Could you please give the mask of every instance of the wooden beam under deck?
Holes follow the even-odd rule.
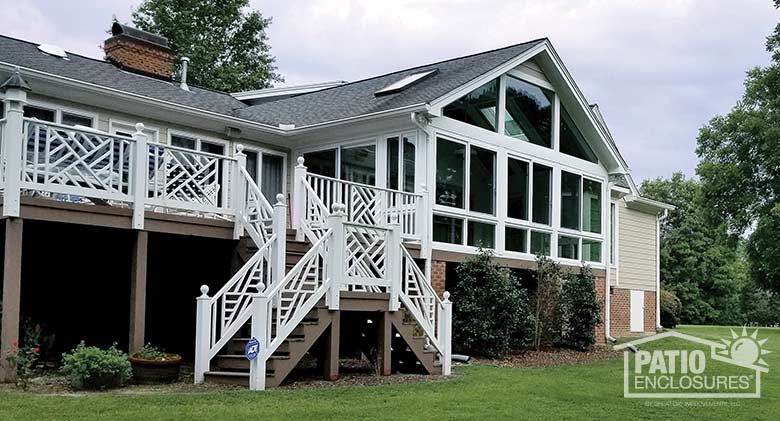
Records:
[[[132,229],[132,209],[64,202],[49,199],[24,197],[21,202],[20,219],[76,224],[123,229]],[[145,231],[149,232],[196,236],[220,239],[233,239],[233,223],[229,221],[184,215],[176,215],[150,211],[145,211]]]

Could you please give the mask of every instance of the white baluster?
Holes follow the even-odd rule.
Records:
[[[305,165],[303,156],[299,156],[297,159],[297,164],[294,170],[294,174],[292,182],[293,191],[292,216],[291,227],[296,230],[296,240],[300,241],[303,240],[303,231],[298,228],[300,228],[300,224],[305,215],[306,209],[306,191],[303,184],[307,182],[306,178],[307,170]]]
[[[196,319],[196,342],[194,372],[194,380],[196,385],[204,382],[204,373],[210,370],[210,339],[212,326],[211,323],[211,299],[208,295],[209,289],[208,285],[202,285],[200,288],[202,295],[197,298]]]
[[[440,333],[439,343],[442,348],[442,375],[447,376],[451,374],[452,346],[451,340],[452,334],[452,303],[449,299],[450,293],[445,290],[443,296],[441,320],[442,326]]]
[[[20,210],[21,190],[20,185],[22,177],[23,164],[23,145],[27,140],[23,138],[24,127],[23,112],[24,106],[27,102],[27,93],[24,89],[13,87],[8,87],[5,94],[6,116],[3,137],[3,155],[2,160],[5,164],[5,183],[3,207],[3,216],[10,217],[20,217]]]
[[[148,192],[148,161],[149,157],[148,148],[148,140],[147,135],[143,132],[144,128],[144,124],[139,122],[135,126],[136,131],[133,135],[134,143],[134,157],[133,162],[134,166],[132,170],[133,178],[133,216],[132,223],[134,229],[142,230],[144,227],[144,218],[145,204]]]
[[[269,356],[266,352],[269,346],[268,333],[268,318],[269,314],[268,307],[269,298],[262,295],[264,287],[261,283],[257,288],[257,294],[252,295],[251,326],[251,336],[258,340],[260,349],[255,359],[251,360],[250,365],[250,375],[249,380],[250,386],[250,390],[265,390],[266,374],[266,363]]]
[[[345,243],[344,224],[346,217],[344,204],[334,203],[332,207],[332,211],[327,218],[327,229],[332,229],[333,231],[329,248],[327,268],[330,281],[330,286],[326,296],[326,304],[330,310],[339,310],[339,294],[344,275],[345,261]]]
[[[246,181],[240,169],[246,167],[246,156],[243,152],[245,146],[239,143],[236,147],[236,152],[234,156],[236,161],[233,167],[233,186],[232,209],[235,215],[234,220],[234,239],[240,239],[244,232],[243,220],[246,210]]]
[[[390,216],[389,230],[387,234],[387,244],[385,245],[386,257],[386,275],[390,283],[390,292],[389,311],[397,311],[400,307],[399,295],[401,290],[402,268],[402,261],[403,263],[401,244],[401,227],[398,213],[394,212]],[[414,264],[414,262],[406,262],[406,264]]]

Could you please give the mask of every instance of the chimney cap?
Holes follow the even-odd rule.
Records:
[[[160,35],[148,32],[126,25],[121,24],[116,21],[112,25],[111,30],[112,36],[127,36],[164,49],[169,49],[169,44],[168,39]]]

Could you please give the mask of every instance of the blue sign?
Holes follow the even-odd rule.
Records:
[[[260,346],[259,342],[256,338],[252,337],[248,342],[245,348],[245,355],[248,360],[254,360],[257,356],[260,350]]]

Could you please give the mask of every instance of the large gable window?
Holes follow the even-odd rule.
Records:
[[[495,132],[497,127],[498,91],[498,78],[487,83],[443,108],[443,115],[447,117],[486,129]]]
[[[561,104],[560,109],[561,114],[560,123],[560,152],[586,160],[595,163],[599,161],[586,141],[584,136],[578,128],[569,114]]]
[[[465,180],[465,163],[466,145],[438,138],[436,148],[436,204],[458,208],[464,208]]]
[[[552,118],[554,94],[550,91],[510,76],[506,78],[505,125],[505,134],[511,137],[549,148],[552,144]]]

